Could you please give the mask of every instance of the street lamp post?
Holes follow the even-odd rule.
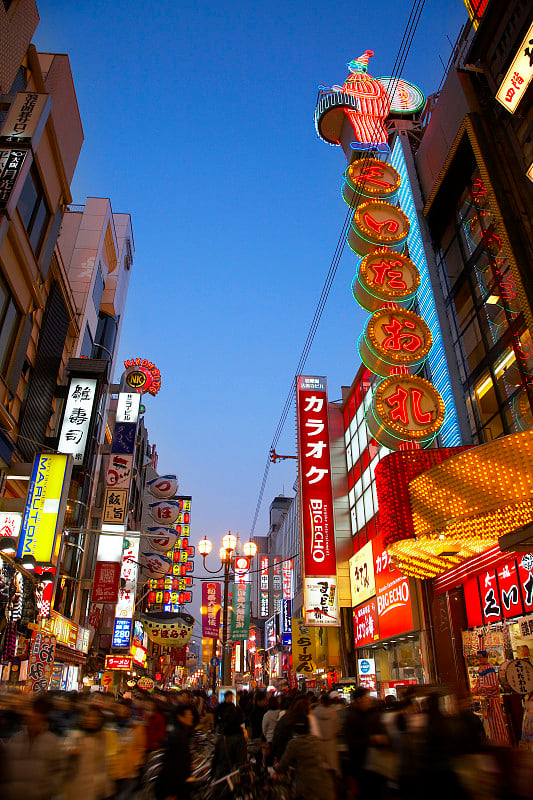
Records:
[[[223,539],[219,554],[221,565],[217,570],[211,570],[207,568],[205,562],[212,549],[212,543],[205,537],[198,543],[198,551],[202,556],[204,569],[211,574],[217,574],[224,568],[223,614],[222,625],[222,685],[228,685],[231,678],[229,643],[228,630],[229,600],[229,588],[230,574],[237,544],[237,538],[229,532]],[[254,542],[250,541],[244,544],[243,551],[248,558],[253,558],[257,552],[257,546]],[[215,689],[215,677],[213,683]]]

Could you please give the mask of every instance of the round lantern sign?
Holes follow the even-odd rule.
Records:
[[[429,327],[419,315],[407,310],[382,308],[374,313],[367,322],[366,327],[359,341],[359,354],[364,364],[374,373],[385,377],[390,374],[391,368],[400,366],[418,368],[427,357],[432,345],[432,336]]]
[[[382,444],[392,450],[398,450],[401,442],[417,442],[422,445],[427,445],[432,441],[443,423],[445,412],[444,404],[439,393],[431,383],[417,376],[401,374],[387,377],[378,385],[366,416],[367,425],[374,438]]]
[[[152,549],[158,552],[165,553],[169,550],[174,547],[177,537],[177,532],[175,528],[159,527],[148,527],[147,532],[150,538],[150,545]]]
[[[168,557],[158,552],[151,550],[142,552],[141,556],[141,560],[144,567],[153,577],[163,577],[171,571],[173,561]]]
[[[138,688],[145,691],[151,691],[154,689],[155,683],[153,679],[147,676],[142,676],[137,682]]]
[[[178,488],[178,480],[176,475],[162,475],[164,476],[159,476],[147,482],[148,490],[155,498],[165,499],[172,498],[175,494]]]
[[[144,628],[150,640],[157,644],[169,647],[180,647],[188,643],[192,635],[195,622],[194,618],[190,615],[183,612],[172,614],[161,612],[148,614],[142,614],[141,619]]]
[[[381,200],[370,200],[358,206],[353,216],[348,236],[348,244],[358,255],[365,256],[381,246],[385,246],[396,251],[402,251],[408,236],[410,225],[407,215],[397,207]]]
[[[179,501],[165,500],[158,502],[149,504],[149,508],[151,516],[156,522],[166,524],[172,524],[176,522],[181,510],[181,504]]]
[[[352,284],[352,291],[355,299],[362,307],[371,312],[383,307],[384,303],[393,302],[404,307],[412,303],[420,283],[420,276],[416,267],[410,259],[387,248],[380,248],[365,257],[361,262],[358,273]]]
[[[359,198],[392,200],[396,195],[401,183],[401,178],[398,172],[389,164],[374,158],[365,158],[354,161],[348,168],[345,174],[345,182],[343,186],[343,198],[348,205],[356,207]]]

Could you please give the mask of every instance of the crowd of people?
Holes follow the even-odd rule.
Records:
[[[473,713],[468,702],[457,703],[455,709],[436,692],[420,697],[409,693],[400,701],[390,697],[379,704],[364,687],[356,689],[349,704],[335,691],[319,694],[295,691],[281,694],[259,690],[252,693],[227,691],[221,703],[204,692],[138,693],[117,699],[111,694],[85,694],[54,692],[33,696],[11,691],[0,695],[0,797],[9,800],[128,800],[149,796],[159,800],[182,800],[194,797],[196,788],[191,769],[196,731],[213,732],[214,745],[211,758],[209,778],[212,784],[252,762],[264,786],[275,787],[278,780],[291,787],[285,795],[298,800],[416,800],[430,796],[434,800],[522,800],[533,797],[533,780],[529,753],[490,746],[480,718]],[[155,754],[160,757],[148,792],[143,777]]]

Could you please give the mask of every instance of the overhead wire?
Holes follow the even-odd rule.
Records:
[[[361,197],[362,187],[358,187],[354,192],[334,251],[330,265],[299,361],[268,452],[250,533],[250,538],[254,535],[268,478],[271,461],[271,454],[277,446],[289,412],[295,397],[297,376],[301,374],[306,362],[328,298],[346,242],[346,235],[351,219]],[[391,72],[393,77],[397,74],[399,76],[405,65],[420,19],[426,0],[414,0],[410,13]],[[373,150],[365,153],[363,162],[371,158]]]

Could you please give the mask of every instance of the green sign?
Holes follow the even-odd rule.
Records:
[[[243,640],[247,639],[249,635],[250,617],[251,593],[251,584],[234,583],[232,589],[232,613],[231,636],[231,640]]]

